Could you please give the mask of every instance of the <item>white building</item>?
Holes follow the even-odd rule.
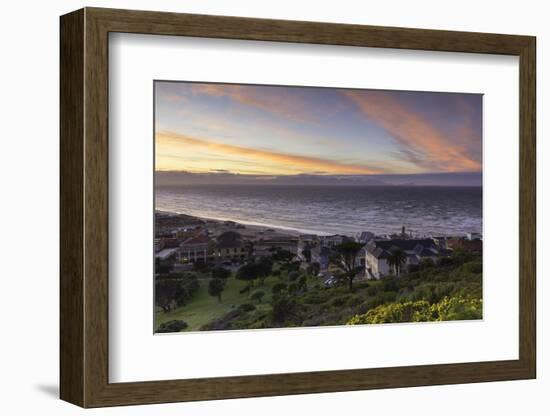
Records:
[[[411,265],[418,265],[422,259],[429,258],[436,262],[440,255],[448,255],[449,252],[438,247],[433,239],[394,239],[390,240],[371,240],[366,247],[366,260],[365,262],[366,274],[374,278],[378,279],[384,276],[396,273],[387,261],[395,250],[401,250],[405,255],[406,259],[402,267],[404,271]]]

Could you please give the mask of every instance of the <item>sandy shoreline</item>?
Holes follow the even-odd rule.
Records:
[[[267,225],[263,225],[227,219],[212,218],[199,216],[156,209],[154,213],[159,213],[176,216],[181,215],[201,221],[205,223],[208,229],[212,234],[217,235],[227,231],[237,231],[244,237],[248,239],[270,238],[277,237],[297,237],[304,234],[309,234],[309,232]],[[320,233],[321,235],[326,233]]]

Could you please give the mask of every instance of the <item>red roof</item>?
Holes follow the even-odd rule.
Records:
[[[205,244],[209,244],[212,240],[207,236],[202,233],[198,234],[189,238],[182,243],[182,245],[192,245]]]

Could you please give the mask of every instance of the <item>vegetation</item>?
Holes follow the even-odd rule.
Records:
[[[331,265],[341,284],[325,286],[323,278],[317,277],[318,269],[296,267],[293,261],[285,253],[274,252],[269,261],[258,259],[242,266],[224,278],[220,277],[225,273],[211,266],[193,272],[180,275],[171,274],[158,276],[156,284],[156,326],[158,332],[169,332],[173,321],[184,321],[187,325],[182,331],[241,329],[359,324],[477,319],[482,318],[482,263],[480,255],[457,251],[450,258],[441,258],[437,262],[425,261],[408,271],[402,264],[394,275],[378,280],[359,280],[356,264],[357,246],[340,247]],[[213,301],[212,297],[217,297],[219,301]]]
[[[456,296],[450,298],[446,297],[438,303],[432,304],[425,300],[414,301],[409,301],[401,303],[392,303],[378,306],[364,314],[355,316],[348,321],[349,325],[412,322],[459,320],[482,319],[482,300],[478,299]]]
[[[179,332],[184,329],[189,325],[185,322],[181,320],[172,320],[161,324],[157,330],[158,333],[164,333]]]
[[[254,292],[250,297],[251,300],[255,300],[259,303],[261,303],[262,298],[265,296],[265,292],[261,290],[257,290],[259,291]]]
[[[164,274],[157,277],[155,285],[155,302],[156,306],[161,308],[164,312],[168,312],[177,307],[184,306],[192,297],[199,287],[199,284],[196,275],[187,273],[182,275],[176,274],[165,276]]]
[[[213,296],[218,298],[218,302],[222,303],[222,293],[225,287],[225,281],[221,279],[214,278],[209,281],[208,287],[208,291],[209,295]]]
[[[337,278],[348,282],[350,292],[353,290],[353,281],[358,274],[362,271],[363,267],[357,265],[357,259],[359,252],[364,245],[353,241],[346,241],[337,247],[337,255],[331,259],[331,263],[338,268],[339,272]]]
[[[226,279],[231,275],[231,271],[225,268],[221,267],[215,267],[211,270],[211,274],[212,278],[225,280]]]
[[[399,276],[401,270],[402,270],[403,266],[406,262],[406,254],[402,250],[398,249],[392,251],[390,256],[387,260],[388,265],[394,270],[396,276]]]

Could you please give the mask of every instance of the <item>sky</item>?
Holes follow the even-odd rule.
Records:
[[[155,81],[155,171],[182,171],[188,174],[235,175],[266,179],[295,175],[367,177],[395,175],[446,174],[481,173],[482,143],[482,94],[468,94],[273,86]]]

